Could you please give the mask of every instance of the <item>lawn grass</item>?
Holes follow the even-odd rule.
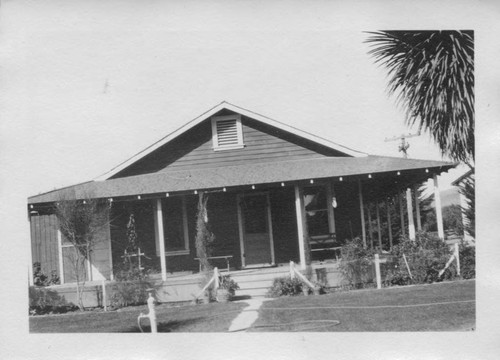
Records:
[[[338,331],[342,332],[359,331],[464,331],[475,329],[475,302],[469,301],[475,299],[475,280],[462,281],[384,289],[380,290],[374,289],[339,292],[326,295],[287,297],[264,302],[259,311],[259,317],[248,331]],[[57,315],[33,316],[29,318],[31,333],[65,333],[140,332],[136,321],[140,312],[148,313],[146,305],[120,311],[73,313]],[[158,332],[227,332],[232,321],[248,304],[244,302],[233,302],[175,307],[164,304],[156,307]],[[143,320],[144,331],[149,331],[149,320]]]
[[[362,290],[346,292],[340,292],[319,296],[302,296],[277,299],[263,304],[259,312],[259,318],[248,331],[335,331],[339,332],[360,331],[462,331],[475,329],[475,302],[468,302],[475,299],[475,281],[465,281],[451,282],[396,288]]]
[[[120,311],[111,311],[107,312],[101,311],[78,312],[56,315],[33,316],[29,318],[30,333],[110,333],[114,332],[127,333],[140,332],[137,322],[137,318],[140,313],[149,313],[146,306],[127,308]],[[204,305],[190,305],[179,307],[173,307],[166,304],[157,306],[156,308],[158,332],[226,332],[232,321],[247,304],[243,303],[212,303]],[[149,319],[143,319],[140,324],[145,332],[150,332]]]

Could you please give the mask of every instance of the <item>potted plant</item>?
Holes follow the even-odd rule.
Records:
[[[230,301],[235,294],[235,290],[239,290],[239,285],[232,279],[231,279],[229,275],[222,275],[220,276],[219,277],[219,287],[217,290],[217,300],[220,302],[226,302]]]

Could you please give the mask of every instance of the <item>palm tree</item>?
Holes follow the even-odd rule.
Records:
[[[407,124],[411,126],[417,123],[420,130],[428,131],[439,146],[443,155],[449,156],[453,160],[467,163],[470,167],[474,160],[474,31],[372,31],[367,41],[372,47],[369,53],[376,59],[376,63],[383,64],[389,71],[388,89],[390,94],[396,94],[398,101],[405,108],[407,115]]]

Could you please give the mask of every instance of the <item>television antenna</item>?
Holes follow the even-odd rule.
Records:
[[[412,133],[404,134],[399,135],[401,136],[397,136],[390,138],[386,138],[384,141],[386,142],[400,140],[401,142],[399,146],[398,151],[403,153],[403,158],[408,158],[408,153],[407,151],[410,146],[410,145],[406,140],[406,139],[418,136],[420,136],[421,132],[419,130],[417,133],[411,134]]]

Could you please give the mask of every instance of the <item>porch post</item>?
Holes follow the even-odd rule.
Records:
[[[57,228],[57,233],[58,249],[59,263],[60,283],[63,284],[65,283],[64,274],[64,269],[62,245],[62,236],[61,232],[59,228]]]
[[[327,206],[329,221],[328,220],[329,226],[329,232],[333,234],[334,233],[336,232],[335,225],[335,221],[333,204],[333,200],[335,197],[334,187],[332,181],[328,181],[327,190]]]
[[[87,270],[88,281],[93,281],[93,266],[91,260],[91,255],[90,252],[86,260]],[[88,250],[88,247],[87,248]]]
[[[382,240],[381,227],[380,216],[379,207],[379,203],[377,200],[376,205],[376,213],[377,221],[378,235],[378,239],[380,250],[381,252],[382,250]]]
[[[366,240],[366,231],[365,226],[364,211],[363,200],[362,189],[361,180],[358,180],[358,189],[359,197],[361,221],[362,234],[363,244],[365,248],[367,247]]]
[[[435,204],[436,218],[439,238],[444,240],[444,233],[443,222],[442,211],[440,194],[438,182],[437,175],[433,175],[434,189]]]
[[[404,214],[403,207],[402,194],[398,192],[398,197],[400,213],[401,227],[401,233],[404,237],[405,233],[405,229]]]
[[[368,218],[368,222],[369,236],[371,248],[373,249],[373,232],[372,225],[371,210],[370,203],[368,203],[367,206]]]
[[[415,228],[413,214],[412,197],[412,193],[411,188],[407,188],[406,192],[407,204],[408,222],[409,232],[409,236],[410,240],[415,240]]]
[[[417,222],[417,230],[420,231],[422,230],[421,220],[420,211],[420,206],[418,192],[418,185],[416,185],[414,186],[415,198],[416,216]]]
[[[296,216],[298,236],[299,250],[300,263],[301,269],[306,270],[305,244],[305,239],[306,235],[304,229],[305,229],[304,224],[304,203],[303,201],[302,190],[297,183],[294,186],[295,192],[295,196]]]
[[[109,241],[108,242],[109,259],[110,269],[109,276],[109,280],[113,281],[114,279],[113,264],[112,251],[111,232],[111,225],[109,226],[107,226],[107,232]],[[111,223],[111,221],[108,216],[109,223]]]
[[[163,223],[162,204],[161,199],[156,199],[155,227],[155,231],[156,241],[159,246],[160,254],[159,253],[160,258],[162,281],[166,281],[167,277],[166,262],[164,235]]]
[[[387,215],[388,229],[389,237],[390,249],[391,251],[393,246],[392,229],[391,219],[390,208],[390,201],[386,199]]]

